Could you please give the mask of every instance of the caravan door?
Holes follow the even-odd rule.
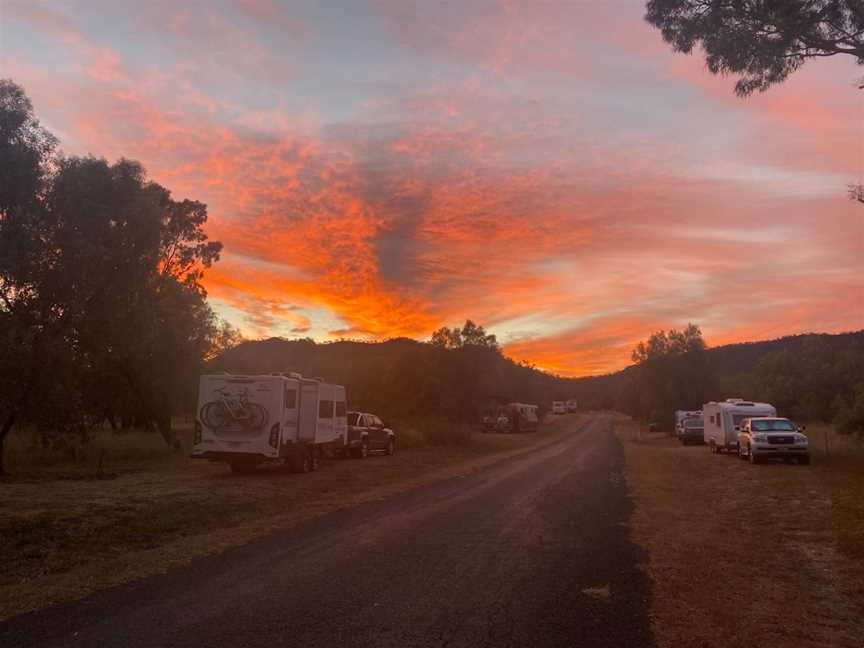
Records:
[[[299,382],[299,401],[298,430],[298,440],[303,442],[314,443],[318,434],[319,390],[319,383],[315,381],[308,381],[304,380]]]

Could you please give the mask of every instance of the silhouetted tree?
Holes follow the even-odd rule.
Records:
[[[21,417],[52,434],[84,433],[95,420],[123,415],[133,408],[137,419],[157,426],[168,442],[177,445],[169,423],[177,401],[215,345],[225,343],[226,332],[209,307],[200,281],[203,270],[218,259],[221,244],[209,241],[202,230],[207,217],[205,205],[192,201],[173,201],[168,190],[148,180],[140,164],[124,159],[112,165],[101,159],[54,157],[55,139],[40,126],[22,89],[9,80],[0,82],[0,264],[0,356],[4,369],[0,381],[0,472],[2,466],[2,446],[10,430]]]
[[[498,349],[497,337],[493,334],[487,334],[484,327],[475,324],[472,320],[468,319],[462,328],[456,327],[452,328],[442,327],[432,334],[430,341],[431,345],[452,349],[461,348],[465,346],[475,346]]]
[[[735,86],[737,94],[744,97],[755,91],[763,91],[785,79],[808,59],[845,55],[853,56],[859,64],[864,64],[864,4],[859,0],[648,0],[646,20],[661,30],[664,40],[672,45],[675,50],[690,54],[698,44],[704,50],[708,69],[715,74],[732,74],[740,77]]]

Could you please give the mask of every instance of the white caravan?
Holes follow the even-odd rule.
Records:
[[[738,434],[740,423],[745,419],[757,417],[776,417],[776,410],[771,404],[748,401],[738,398],[732,398],[719,402],[711,402],[703,405],[704,430],[704,440],[713,454],[724,451],[737,451],[738,445]]]
[[[307,379],[295,373],[264,375],[205,375],[200,377],[198,413],[195,423],[195,434],[192,457],[228,462],[233,471],[244,472],[266,462],[286,463],[299,473],[317,469],[322,447],[328,444],[344,444],[347,437],[347,408],[345,388],[315,379]]]
[[[552,408],[552,413],[555,415],[562,415],[567,413],[566,405],[564,401],[553,401]]]
[[[566,401],[566,408],[568,413],[574,413],[578,411],[578,401],[575,399],[570,399]]]

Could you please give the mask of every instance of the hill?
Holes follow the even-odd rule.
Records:
[[[418,421],[451,422],[476,420],[481,412],[500,402],[525,402],[548,406],[552,400],[572,397],[574,380],[556,377],[513,361],[492,348],[469,345],[456,349],[447,349],[402,337],[379,343],[347,341],[318,344],[311,340],[270,339],[245,342],[225,352],[209,364],[208,372],[267,373],[275,371],[292,371],[346,385],[350,407],[376,412],[387,418],[402,421]]]
[[[576,393],[584,405],[596,408],[614,408],[645,420],[654,420],[665,426],[670,423],[675,409],[699,409],[704,402],[732,397],[741,397],[772,402],[781,414],[803,421],[833,421],[849,432],[861,426],[850,419],[864,404],[864,330],[841,334],[803,334],[766,341],[732,344],[664,359],[659,362],[631,366],[614,374],[576,380]]]
[[[446,349],[402,337],[379,343],[346,341],[318,344],[311,340],[288,340],[277,338],[244,342],[210,362],[208,372],[267,373],[274,371],[297,371],[307,376],[319,376],[347,387],[350,407],[374,411],[394,420],[448,422],[476,420],[480,413],[500,402],[514,401],[536,403],[547,409],[552,401],[578,397],[582,408],[619,410],[642,419],[669,424],[675,409],[698,409],[706,401],[738,396],[772,402],[782,414],[798,419],[832,421],[853,411],[860,392],[864,392],[864,331],[840,334],[805,334],[764,341],[726,345],[642,365],[634,365],[610,375],[576,379],[560,378],[517,363],[493,349],[477,346]]]

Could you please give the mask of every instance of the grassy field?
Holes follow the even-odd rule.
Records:
[[[848,438],[838,437],[825,426],[809,426],[813,463],[809,467],[776,463],[752,466],[732,456],[711,455],[705,446],[683,447],[671,437],[640,431],[636,424],[622,417],[620,433],[625,449],[629,482],[636,505],[633,527],[634,540],[646,548],[650,555],[649,571],[653,582],[652,625],[659,644],[668,648],[751,648],[756,646],[791,647],[860,648],[864,643],[864,450]]]
[[[472,434],[465,443],[451,446],[424,446],[410,433],[399,436],[401,446],[394,457],[376,456],[363,460],[329,460],[318,473],[296,475],[279,468],[265,468],[252,475],[233,475],[226,465],[193,460],[166,450],[158,436],[137,434],[118,436],[107,433],[93,440],[74,464],[38,456],[25,437],[13,440],[10,454],[17,479],[0,484],[0,619],[57,602],[83,596],[94,590],[164,570],[203,555],[241,544],[274,528],[288,526],[325,512],[387,495],[437,479],[464,473],[554,439],[579,423],[578,415],[554,418],[537,433],[520,435]]]

